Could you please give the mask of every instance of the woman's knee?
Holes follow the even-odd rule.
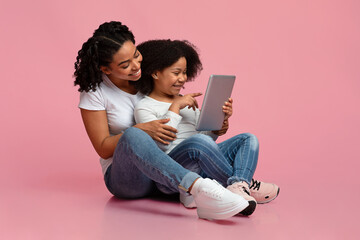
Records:
[[[121,142],[126,142],[131,144],[129,145],[138,143],[141,141],[146,141],[151,139],[151,138],[147,133],[140,129],[135,127],[130,127],[123,132],[123,134],[120,139]]]
[[[134,127],[129,127],[131,128],[127,128],[123,133],[122,137],[128,138],[132,138],[140,135],[146,134],[145,132],[138,128]]]
[[[129,199],[134,199],[146,197],[150,195],[154,190],[155,188],[155,184],[151,181],[147,181],[137,185],[129,184],[129,186],[118,187],[114,189],[112,189],[111,193],[118,198]]]

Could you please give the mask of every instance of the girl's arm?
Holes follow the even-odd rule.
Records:
[[[122,133],[114,136],[110,136],[107,119],[106,110],[96,111],[81,109],[81,113],[84,124],[88,135],[93,146],[95,150],[101,158],[106,159],[112,156],[114,152],[118,142],[122,135]],[[176,137],[175,133],[178,131],[176,129],[164,124],[169,120],[164,119],[162,120],[154,121],[142,124],[133,125],[149,134],[154,140],[161,139],[173,141]]]
[[[169,111],[171,111],[177,114],[179,114],[180,110],[186,107],[191,108],[195,111],[197,107],[198,109],[198,104],[195,98],[203,94],[201,93],[190,93],[192,94],[187,94],[183,96],[179,96],[175,98],[173,102],[169,108]]]
[[[167,111],[164,116],[158,117],[157,118],[156,110],[146,104],[138,104],[135,109],[134,114],[135,119],[136,123],[139,123],[136,125],[145,124],[151,121],[166,121],[165,125],[172,128],[176,129],[182,118],[181,116],[171,111]],[[154,138],[154,140],[158,141],[160,143],[167,145],[169,144],[169,142],[163,140],[167,140],[172,141],[176,139],[162,139],[162,135],[160,134],[158,139]]]

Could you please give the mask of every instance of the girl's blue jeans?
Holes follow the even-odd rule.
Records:
[[[159,148],[151,137],[140,129],[132,127],[126,130],[120,139],[113,155],[113,162],[106,172],[105,177],[105,183],[110,192],[116,196],[122,198],[137,198],[149,195],[156,187],[161,191],[167,194],[177,193],[180,191],[186,191],[197,178],[202,177],[208,177],[216,180],[220,183],[226,186],[238,181],[245,181],[250,184],[253,175],[256,168],[259,149],[258,140],[254,135],[246,133],[235,136],[221,143],[216,144],[211,137],[201,134],[197,134],[183,141],[167,155]]]

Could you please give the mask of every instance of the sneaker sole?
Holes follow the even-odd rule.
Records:
[[[244,200],[245,201],[240,202],[235,206],[233,208],[226,211],[220,212],[216,212],[210,213],[206,210],[208,209],[199,209],[199,206],[197,209],[197,213],[199,218],[210,220],[217,220],[226,219],[231,217],[237,214],[245,209],[249,206],[249,203],[248,202]]]
[[[189,209],[193,209],[197,207],[195,203],[196,202],[186,203],[182,203],[181,201],[181,203],[185,208]]]
[[[250,215],[255,211],[256,207],[256,205],[257,205],[255,201],[249,201],[249,206],[247,207],[237,215],[241,215],[248,216]]]
[[[259,202],[258,200],[258,204],[263,204],[268,203],[272,201],[279,195],[280,189],[279,187],[277,193],[273,198],[263,201],[261,201]]]

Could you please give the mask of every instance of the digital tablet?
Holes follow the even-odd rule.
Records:
[[[222,109],[225,101],[227,101],[231,94],[235,80],[235,75],[211,75],[209,80],[204,98],[201,109],[199,119],[196,126],[196,130],[201,131],[206,131],[219,130],[221,129],[225,114]]]

